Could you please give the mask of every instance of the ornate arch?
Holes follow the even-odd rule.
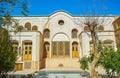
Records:
[[[68,35],[62,32],[58,32],[60,33],[56,33],[52,38],[52,41],[70,41],[70,39]]]

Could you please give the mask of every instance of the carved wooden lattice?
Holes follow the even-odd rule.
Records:
[[[52,42],[52,56],[65,56],[68,55],[66,56],[70,55],[70,42],[64,41],[55,41],[57,42]]]

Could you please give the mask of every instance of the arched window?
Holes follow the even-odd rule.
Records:
[[[99,26],[98,29],[100,31],[104,31],[104,27],[103,26]]]
[[[32,60],[32,41],[30,40],[24,40],[23,43],[23,60]]]
[[[44,50],[43,57],[46,58],[46,57],[49,58],[50,57],[50,53],[49,49],[50,51],[50,46],[49,42],[45,42],[44,45]]]
[[[50,38],[50,33],[49,29],[45,29],[44,32],[44,38]]]
[[[73,29],[72,32],[72,38],[77,38],[77,31],[78,33],[77,29]]]
[[[25,26],[26,30],[31,30],[31,23],[27,22],[26,24],[25,22]]]
[[[72,56],[75,57],[79,57],[78,48],[78,43],[77,42],[73,42],[72,45]]]
[[[38,30],[38,28],[35,24],[32,28],[32,30]]]
[[[70,42],[66,41],[53,41],[52,44],[52,57],[69,57],[70,55]]]
[[[84,31],[90,31],[90,28],[87,26],[85,26],[84,29]]]

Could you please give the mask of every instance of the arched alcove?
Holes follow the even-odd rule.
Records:
[[[52,52],[51,50],[52,54],[51,52],[52,56],[53,57],[70,57],[70,40],[66,34],[62,33],[59,33],[55,35],[52,40]]]
[[[36,30],[37,32],[38,28],[35,24],[33,27],[32,25],[32,30]]]
[[[73,29],[72,32],[71,36],[72,34],[72,38],[77,38],[78,29],[77,31],[77,29]]]
[[[44,29],[43,34],[44,32],[44,38],[50,38],[50,30],[48,29]]]
[[[50,56],[50,43],[48,42],[44,42],[44,49],[43,58],[49,58]]]
[[[25,23],[25,28],[27,28],[27,30],[31,30],[31,24],[32,23],[29,22]]]

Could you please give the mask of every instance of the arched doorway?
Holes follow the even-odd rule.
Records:
[[[72,58],[79,57],[78,48],[78,43],[77,42],[73,42],[72,45],[72,57],[74,57]]]
[[[50,56],[50,50],[49,52],[50,48],[49,50],[50,46],[49,42],[45,42],[44,45],[44,50],[43,57],[45,58],[49,58]]]

